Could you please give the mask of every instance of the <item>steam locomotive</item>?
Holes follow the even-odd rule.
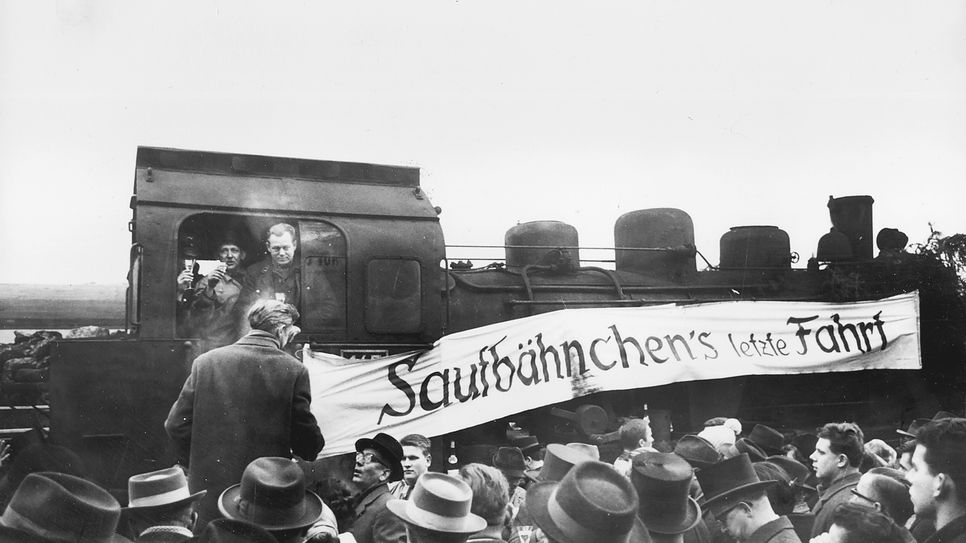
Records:
[[[819,242],[817,257],[804,268],[793,268],[788,235],[775,226],[735,226],[721,238],[721,264],[698,272],[692,220],[684,211],[666,208],[632,211],[616,221],[613,269],[585,264],[575,228],[554,220],[514,225],[506,234],[504,257],[478,268],[447,251],[436,208],[420,188],[418,168],[142,147],[137,152],[132,209],[125,338],[66,340],[56,343],[50,369],[50,436],[88,459],[95,476],[109,486],[123,490],[128,475],[168,466],[174,461],[161,425],[187,374],[192,360],[213,345],[205,338],[192,337],[180,324],[176,278],[185,265],[215,261],[218,239],[230,230],[253,262],[268,256],[263,249],[266,229],[280,221],[294,226],[298,235],[297,261],[301,271],[301,335],[296,342],[365,363],[366,359],[427,347],[444,334],[563,308],[747,300],[849,301],[875,299],[919,289],[921,298],[922,372],[869,371],[828,375],[757,376],[674,384],[629,391],[609,391],[515,416],[513,422],[537,433],[544,440],[587,440],[611,432],[621,416],[641,414],[645,404],[658,419],[663,413],[666,430],[692,428],[708,417],[725,414],[777,426],[811,427],[824,420],[855,419],[889,430],[941,407],[955,409],[962,399],[963,315],[954,295],[956,276],[933,261],[905,253],[891,230],[878,237],[883,254],[873,259],[872,197],[853,196],[828,200],[833,229]],[[446,437],[467,446],[501,439],[507,420]]]

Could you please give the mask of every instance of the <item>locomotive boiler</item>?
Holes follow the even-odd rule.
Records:
[[[62,340],[55,345],[50,370],[50,436],[88,459],[98,481],[121,492],[129,475],[167,466],[174,461],[161,425],[195,357],[213,344],[187,331],[179,308],[176,278],[184,266],[215,261],[218,240],[228,231],[240,242],[250,264],[265,258],[265,231],[281,221],[295,227],[298,241],[297,262],[301,271],[301,333],[297,342],[365,364],[367,359],[427,347],[445,334],[564,308],[616,307],[740,300],[863,301],[920,290],[923,371],[863,371],[854,373],[742,377],[600,393],[510,417],[545,439],[589,440],[611,431],[621,416],[640,415],[645,405],[671,429],[689,430],[710,416],[725,414],[772,425],[809,428],[829,419],[865,420],[884,432],[941,407],[957,409],[962,399],[963,317],[955,292],[955,276],[936,262],[903,252],[886,238],[884,256],[873,258],[872,197],[854,196],[828,200],[833,229],[819,243],[817,257],[804,268],[795,268],[787,234],[776,226],[736,226],[721,238],[721,264],[699,271],[692,220],[682,209],[656,208],[634,211],[616,219],[613,262],[583,261],[577,230],[559,221],[541,221],[512,226],[504,239],[505,255],[477,268],[457,254],[473,247],[446,247],[436,208],[420,188],[418,168],[142,147],[137,152],[132,211],[125,338]],[[500,420],[444,438],[465,448],[502,439],[508,422]]]

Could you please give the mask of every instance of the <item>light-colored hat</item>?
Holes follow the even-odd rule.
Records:
[[[189,491],[187,480],[183,471],[178,467],[171,467],[160,470],[131,476],[128,481],[129,504],[125,509],[129,510],[134,509],[141,510],[165,506],[173,506],[177,504],[186,503],[200,499],[206,495],[207,491],[202,490],[193,494]]]
[[[407,523],[432,531],[455,534],[472,534],[480,531],[486,527],[486,520],[470,512],[472,497],[472,489],[461,479],[446,474],[431,472],[427,472],[417,479],[415,486],[408,500],[393,499],[386,503],[390,511]]]

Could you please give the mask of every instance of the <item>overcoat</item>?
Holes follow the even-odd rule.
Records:
[[[815,516],[811,537],[815,537],[823,533],[828,532],[832,524],[832,513],[838,505],[850,501],[851,496],[850,489],[855,488],[861,476],[857,471],[836,479],[828,488],[823,490],[819,499],[812,511]]]
[[[224,489],[239,482],[246,466],[257,458],[267,456],[292,457],[293,453],[306,460],[314,460],[324,444],[323,437],[310,407],[311,397],[308,371],[298,360],[281,350],[277,339],[271,334],[254,329],[233,344],[206,352],[194,361],[189,375],[165,422],[165,429],[174,443],[179,459],[188,469],[189,490],[194,493],[206,488],[207,494],[199,504],[199,527],[220,516],[216,502]]]
[[[356,498],[355,512],[356,518],[350,531],[358,543],[405,543],[407,539],[405,525],[402,519],[389,510],[386,504],[393,498],[389,491],[388,485],[383,483],[365,491]]]

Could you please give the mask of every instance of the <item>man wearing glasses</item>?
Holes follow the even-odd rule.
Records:
[[[859,469],[864,450],[864,436],[859,426],[853,423],[827,423],[819,430],[814,452],[810,456],[818,479],[820,496],[812,511],[816,515],[811,537],[828,532],[832,524],[832,514],[837,506],[850,500],[852,495],[849,491],[856,486],[861,476]]]
[[[386,505],[392,498],[388,483],[398,481],[403,477],[402,459],[404,455],[402,447],[396,439],[386,433],[378,433],[372,438],[359,439],[355,444],[356,454],[352,480],[358,492],[355,498],[355,508],[356,518],[350,531],[358,543],[404,543],[406,539],[405,526],[400,518],[391,512]]]
[[[851,502],[872,507],[889,517],[895,522],[905,541],[915,541],[911,533],[903,527],[913,514],[913,508],[908,489],[908,482],[886,473],[878,472],[874,470],[884,470],[890,468],[874,468],[868,472],[862,475],[856,487],[851,490]]]
[[[925,542],[966,543],[966,418],[945,418],[932,421],[920,428],[916,435],[917,444],[911,462],[911,469],[906,475],[911,484],[910,494],[916,516],[928,519],[935,519],[936,532]]]

